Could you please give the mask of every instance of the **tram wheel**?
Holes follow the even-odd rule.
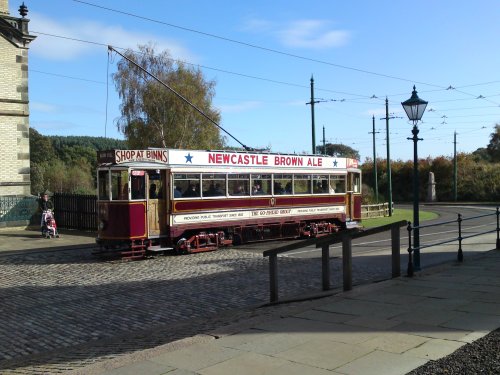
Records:
[[[237,246],[241,245],[243,241],[242,242],[242,238],[240,234],[233,234],[233,238],[232,242],[233,246]]]

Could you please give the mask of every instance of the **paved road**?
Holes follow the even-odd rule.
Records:
[[[268,302],[268,262],[262,256],[262,243],[259,252],[242,247],[185,256],[164,256],[137,262],[104,261],[94,258],[88,248],[47,252],[17,253],[0,257],[0,369],[0,373],[61,373],[128,352],[157,346],[181,338],[191,336],[217,326],[228,319],[243,318],[256,312],[247,308]],[[282,257],[279,262],[280,295],[294,295],[321,290],[320,263],[316,257],[298,259],[293,257]],[[353,261],[354,284],[389,278],[391,273],[389,253],[367,251]],[[331,262],[332,287],[341,287],[341,259],[333,258]],[[403,255],[402,265],[407,261]],[[449,261],[451,254],[445,254]]]
[[[463,237],[495,228],[496,219],[495,215],[491,216],[484,216],[470,221],[469,218],[482,215],[495,213],[495,207],[467,206],[453,205],[441,206],[434,205],[430,206],[422,206],[421,210],[431,211],[436,213],[440,216],[435,219],[421,222],[420,224],[427,227],[420,229],[420,238],[422,246],[429,245],[439,242],[458,238],[458,226],[456,222],[458,213],[462,214],[462,235]],[[388,254],[391,244],[387,232],[353,241],[353,256],[384,252]],[[449,260],[448,255],[443,256],[435,252],[432,248],[422,249],[422,266],[431,266]],[[316,258],[321,256],[321,249],[315,249],[314,247],[307,248],[287,253],[286,257],[303,258]],[[408,232],[406,227],[402,227],[400,232],[401,240],[401,246],[404,250],[408,248]],[[341,256],[341,245],[336,245],[331,247],[331,254],[334,256]],[[261,252],[260,246],[252,245],[246,245],[249,251]],[[400,208],[406,208],[411,209],[411,206],[397,206]],[[455,221],[444,225],[438,225],[439,223]]]

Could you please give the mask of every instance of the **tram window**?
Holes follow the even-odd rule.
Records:
[[[200,197],[200,174],[174,174],[174,198],[181,198],[188,197],[192,198]]]
[[[359,174],[354,174],[353,177],[354,181],[353,182],[354,193],[360,193],[361,191],[361,187],[360,189],[361,183],[361,179]]]
[[[152,171],[148,171],[149,186],[148,197],[150,199],[162,199],[163,197],[163,182],[161,178],[160,170],[156,170]]]
[[[292,175],[279,174],[275,174],[274,177],[273,191],[274,195],[289,195],[293,194],[292,183]]]
[[[329,180],[328,175],[313,175],[313,193],[316,194],[326,194],[330,192],[329,185]]]
[[[295,175],[294,176],[294,194],[310,194],[311,192],[311,175],[307,175],[297,174]]]
[[[125,170],[112,170],[111,173],[111,200],[128,200],[128,172]]]
[[[140,171],[134,170],[131,173],[131,196],[132,200],[137,199],[145,199],[145,175],[144,171]]]
[[[203,173],[202,176],[202,193],[203,197],[224,196],[226,195],[226,174],[217,174]]]
[[[345,175],[330,175],[330,186],[334,191],[334,193],[345,193],[346,189],[346,180]]]
[[[251,194],[254,195],[270,195],[271,193],[272,180],[270,174],[253,174],[251,175],[252,185],[252,189]]]
[[[108,200],[109,198],[109,178],[108,180],[109,175],[107,170],[103,171],[99,171],[98,173],[99,199],[102,200]]]
[[[228,174],[228,192],[230,196],[250,195],[250,178],[249,174]]]

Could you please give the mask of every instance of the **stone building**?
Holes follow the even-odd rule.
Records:
[[[30,195],[30,168],[29,145],[29,111],[28,88],[28,48],[31,41],[36,37],[29,34],[28,29],[27,8],[23,2],[19,9],[20,18],[9,15],[8,0],[0,0],[0,196]]]

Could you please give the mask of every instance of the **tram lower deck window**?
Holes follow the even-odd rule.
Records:
[[[228,174],[228,192],[230,196],[250,195],[250,188],[249,190],[250,182],[250,178],[249,174]]]
[[[207,197],[224,196],[226,195],[226,175],[224,174],[204,173],[202,176],[202,187],[203,185],[202,193],[203,197]]]
[[[274,177],[273,190],[273,194],[276,195],[289,195],[293,193],[292,182],[292,175],[284,174],[275,174]]]
[[[175,173],[174,176],[174,198],[179,198],[188,197],[193,198],[200,197],[200,174],[183,174]]]
[[[345,193],[346,189],[346,179],[345,175],[330,175],[330,186],[334,193]]]
[[[128,194],[129,190],[128,181],[128,171],[124,170],[113,170],[111,173],[111,200],[128,200]]]
[[[296,174],[298,175],[294,175],[294,194],[310,194],[311,192],[311,175],[300,175]]]
[[[107,170],[102,170],[98,172],[98,196],[100,200],[108,200],[109,198],[109,171]]]

